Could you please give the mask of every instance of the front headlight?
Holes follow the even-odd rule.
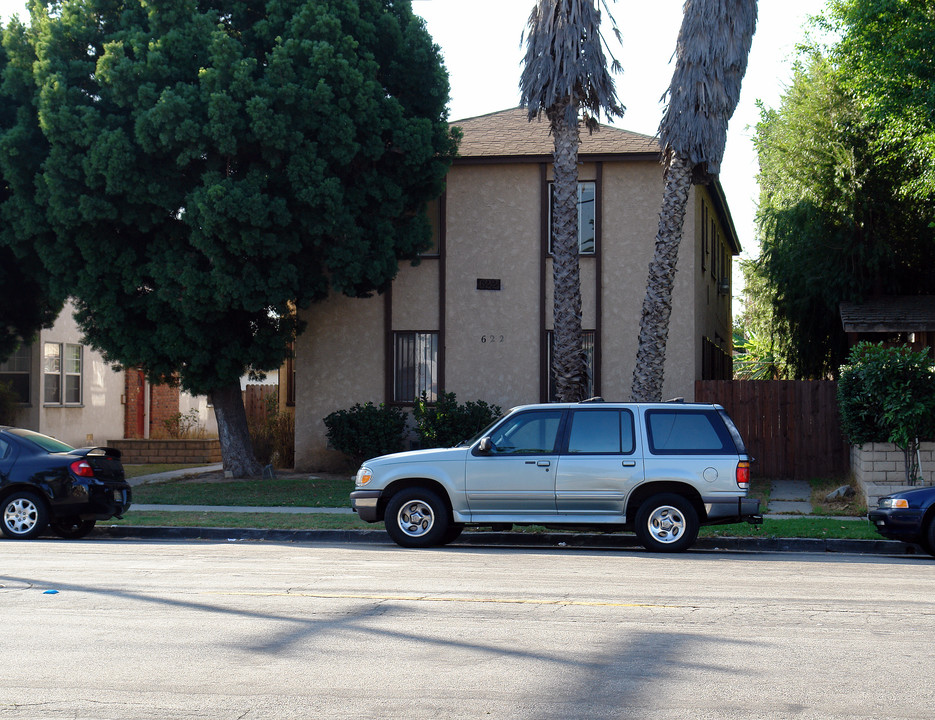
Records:
[[[905,509],[909,508],[908,500],[904,498],[892,497],[887,497],[879,500],[879,507],[885,509],[892,509],[896,508]]]
[[[374,472],[369,468],[365,466],[361,466],[357,473],[355,480],[355,487],[360,488],[366,486],[371,480]]]

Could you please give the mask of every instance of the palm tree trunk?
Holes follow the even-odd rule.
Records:
[[[259,477],[262,473],[262,469],[253,452],[242,395],[239,383],[214,390],[210,395],[215,410],[225,474],[235,478],[246,478]]]
[[[587,371],[583,346],[578,237],[578,172],[577,157],[579,138],[576,111],[570,121],[566,102],[552,109],[548,113],[554,140],[554,170],[552,224],[553,293],[553,357],[552,361],[557,399],[563,402],[576,402],[584,399],[587,385]]]
[[[662,400],[665,354],[679,246],[681,242],[685,215],[691,186],[692,164],[688,159],[674,152],[665,173],[665,186],[653,259],[650,264],[647,290],[642,309],[638,350],[631,391],[633,402],[657,402]]]

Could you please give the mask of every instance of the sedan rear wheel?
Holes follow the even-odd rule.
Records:
[[[37,537],[43,533],[48,525],[48,513],[45,503],[40,497],[33,493],[25,491],[17,491],[7,496],[3,503],[2,523],[0,529],[5,536],[12,539],[31,539]]]

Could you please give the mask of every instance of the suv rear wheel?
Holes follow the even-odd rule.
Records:
[[[404,547],[417,548],[424,548],[443,544],[448,536],[449,525],[447,508],[437,493],[426,488],[415,487],[402,490],[392,496],[387,505],[385,513],[385,525],[387,532],[396,543]]]
[[[635,531],[641,545],[652,552],[682,552],[695,543],[700,525],[697,512],[689,501],[680,495],[666,493],[653,496],[643,502],[636,514]]]

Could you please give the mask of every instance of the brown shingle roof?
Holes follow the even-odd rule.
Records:
[[[464,135],[459,148],[459,156],[465,158],[475,158],[551,156],[553,149],[553,140],[550,134],[548,121],[544,118],[528,122],[525,108],[515,108],[486,115],[452,122],[451,125],[462,129]],[[581,134],[580,155],[658,154],[660,149],[656,138],[601,124],[599,131],[590,134],[584,129]]]
[[[840,313],[844,330],[848,332],[928,332],[935,331],[935,296],[892,296],[870,299],[861,304],[844,302],[840,304]]]

